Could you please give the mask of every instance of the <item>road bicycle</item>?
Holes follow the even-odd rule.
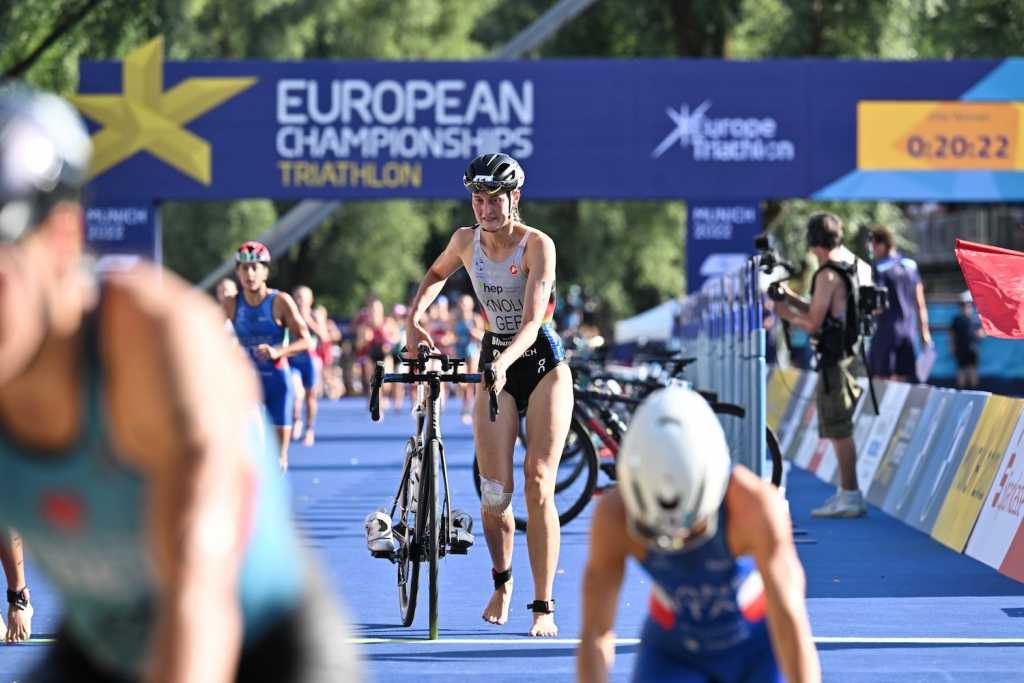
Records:
[[[393,551],[370,551],[374,556],[388,559],[397,566],[399,601],[402,625],[408,627],[413,623],[417,604],[421,563],[428,566],[429,639],[438,638],[438,561],[449,554],[465,555],[473,543],[472,518],[462,512],[458,519],[453,518],[446,459],[440,428],[440,400],[442,383],[481,383],[482,373],[458,373],[466,360],[428,351],[425,347],[420,349],[416,357],[402,360],[409,370],[403,373],[385,373],[383,362],[377,362],[372,380],[369,407],[371,418],[376,422],[380,420],[379,394],[383,384],[392,383],[416,384],[417,399],[414,405],[416,429],[405,445],[403,471],[390,510],[391,529],[397,549]],[[497,397],[492,390],[490,398],[490,420],[494,420],[498,413]],[[438,361],[441,370],[429,369],[432,361]],[[443,496],[439,501],[438,472]]]

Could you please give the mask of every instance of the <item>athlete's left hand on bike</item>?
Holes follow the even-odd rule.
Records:
[[[267,344],[260,344],[255,350],[258,357],[262,359],[273,361],[276,361],[283,356],[282,350]]]
[[[8,616],[6,642],[11,643],[26,641],[31,637],[31,622],[33,614],[33,609],[30,603],[24,610],[14,605],[9,606]]]

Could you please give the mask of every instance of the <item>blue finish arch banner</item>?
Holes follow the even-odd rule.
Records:
[[[970,201],[1024,199],[1024,140],[1020,140],[1024,104],[1024,60],[943,62],[640,60],[563,60],[498,62],[252,61],[163,62],[163,40],[156,39],[130,53],[123,62],[82,62],[76,104],[93,128],[96,155],[92,188],[95,201],[206,200],[249,197],[294,198],[464,198],[461,175],[467,161],[478,153],[501,150],[519,157],[526,168],[526,198],[681,198],[726,201],[773,197],[944,199]]]

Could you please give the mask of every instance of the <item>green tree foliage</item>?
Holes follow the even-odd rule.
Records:
[[[430,231],[431,211],[424,211],[421,204],[408,201],[386,202],[347,202],[323,225],[305,240],[291,249],[291,253],[277,265],[274,275],[279,283],[309,284],[323,304],[340,313],[357,311],[372,290],[387,304],[406,301],[409,283],[423,276],[422,256]]]
[[[892,0],[831,1],[827,0],[745,0],[743,7],[743,21],[737,27],[729,49],[730,57],[746,58],[818,56],[823,57],[874,57],[880,55],[883,30],[889,20]]]
[[[186,279],[196,282],[233,255],[239,244],[247,240],[254,239],[276,221],[277,213],[273,203],[267,200],[251,200],[234,202],[168,203],[161,208],[161,219],[165,264]]]
[[[899,0],[898,3],[906,16],[910,16],[914,26],[910,41],[915,58],[997,58],[1020,54],[1024,40],[1024,0],[929,0],[925,1]]]

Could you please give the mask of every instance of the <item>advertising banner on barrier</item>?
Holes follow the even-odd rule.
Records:
[[[894,475],[889,492],[883,504],[884,512],[901,519],[908,509],[923,476],[929,453],[935,449],[957,393],[951,389],[935,388],[931,392],[918,426],[910,440],[904,457]]]
[[[801,373],[802,381],[791,418],[789,426],[784,427],[781,446],[785,459],[794,460],[805,433],[812,421],[816,416],[816,409],[813,397],[818,377],[817,373],[806,371]]]
[[[966,554],[1020,581],[1024,581],[1024,414],[1017,422],[992,485],[980,513],[966,548]]]
[[[710,203],[687,201],[686,262],[686,293],[698,291],[707,279],[732,273],[741,268],[748,257],[755,253],[754,238],[763,230],[760,206],[758,202],[734,203]]]
[[[905,402],[912,386],[902,382],[889,382],[884,396],[879,403],[879,415],[873,420],[873,424],[862,448],[858,446],[856,464],[857,480],[862,491],[866,497],[883,456],[887,451]],[[864,411],[873,412],[873,406],[865,406],[861,413],[860,419],[864,419]],[[865,396],[861,402],[870,405],[870,397]]]
[[[85,209],[86,239],[87,248],[97,257],[99,270],[119,269],[133,264],[141,258],[158,263],[162,262],[161,243],[159,236],[159,211],[154,205],[90,205]]]
[[[84,60],[79,69],[80,92],[72,99],[96,132],[92,189],[99,200],[217,200],[253,197],[281,199],[463,198],[462,177],[467,161],[479,154],[501,150],[519,158],[525,167],[527,199],[607,198],[612,199],[679,198],[742,201],[766,196],[859,199],[1018,200],[1023,198],[1017,100],[1024,100],[1024,66],[1013,60],[941,61],[802,60],[734,61],[704,59],[554,60],[422,62],[382,61],[163,61],[163,41],[159,37],[129,53],[123,62]]]
[[[985,405],[990,396],[987,392],[959,391],[954,395],[951,406],[933,446],[929,451],[923,454],[923,461],[918,461],[921,473],[909,494],[908,501],[902,508],[899,518],[925,533],[930,534]]]
[[[802,469],[809,470],[820,439],[818,432],[818,422],[819,418],[816,404],[813,399],[807,403],[805,410],[806,420],[806,426],[799,438],[799,442],[794,443],[794,449],[793,462]]]
[[[782,437],[780,426],[798,402],[798,393],[800,378],[800,371],[795,368],[780,368],[776,367],[771,369],[771,374],[767,385],[766,404],[766,418],[768,427],[775,432],[781,443]]]
[[[858,378],[858,382],[864,390],[856,409],[854,427],[854,440],[858,454],[866,447],[867,441],[878,417],[875,411],[875,407],[868,392],[866,378]],[[889,381],[874,379],[872,381],[880,411],[888,391]]]
[[[1003,396],[992,395],[986,403],[931,533],[932,537],[958,552],[963,551],[999,468],[1008,443],[1021,414],[1022,404],[1020,400]]]
[[[921,420],[931,394],[931,387],[924,385],[913,385],[904,403],[903,409],[896,421],[897,428],[889,446],[876,469],[874,478],[871,482],[866,498],[869,503],[881,507],[889,494],[894,477],[900,466],[906,453],[910,442]]]
[[[805,468],[816,475],[817,477],[826,482],[830,482],[834,473],[836,462],[833,446],[831,440],[822,438],[819,436],[815,444]]]

